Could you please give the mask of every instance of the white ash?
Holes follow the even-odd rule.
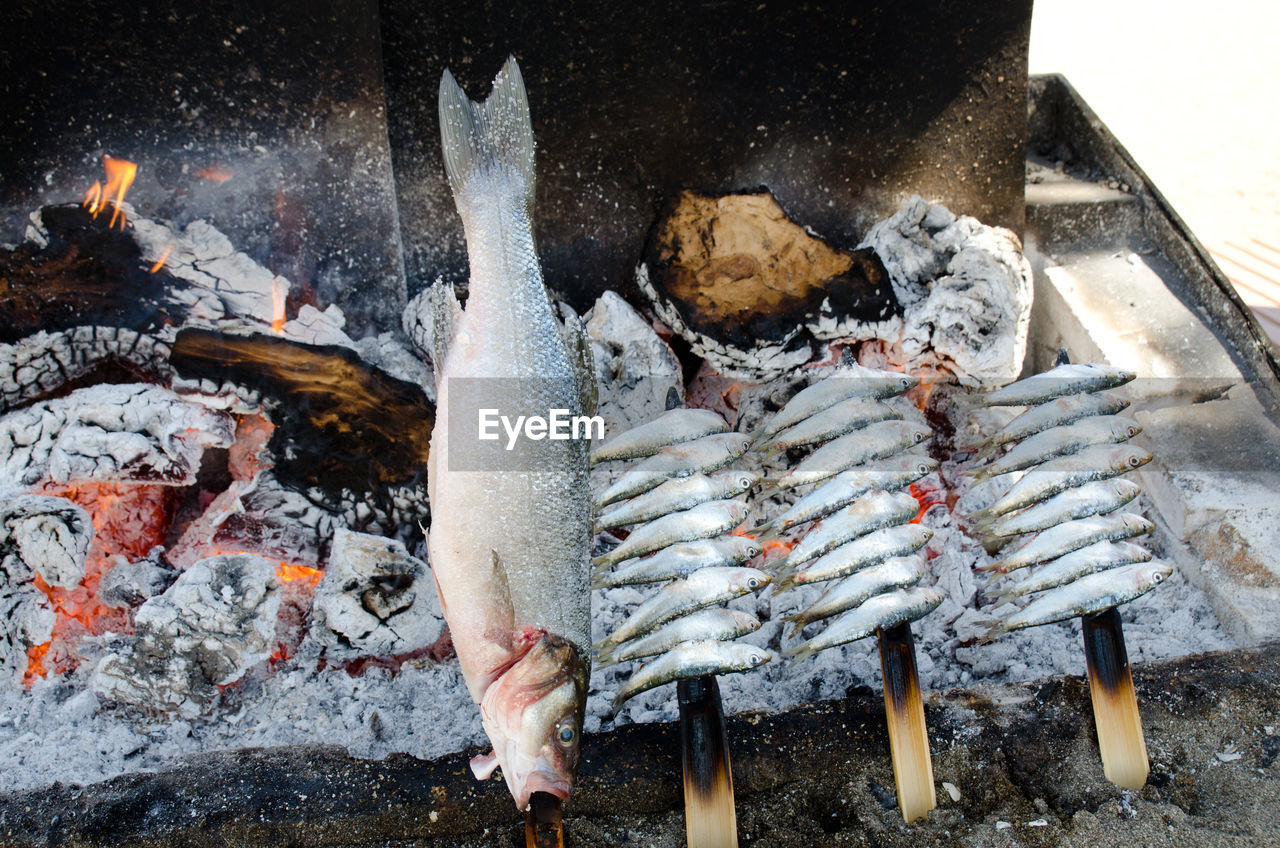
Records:
[[[184,400],[168,389],[145,385],[104,384],[74,391],[65,397],[36,404],[5,415],[0,422],[0,486],[16,489],[28,488],[44,481],[146,482],[185,485],[193,483],[205,448],[230,446],[235,426],[229,415]]]
[[[972,387],[1006,382],[1018,376],[1026,348],[1032,299],[1032,271],[1016,236],[1009,230],[989,227],[968,216],[956,216],[944,207],[913,195],[892,217],[873,226],[862,245],[873,248],[887,269],[897,297],[904,310],[900,346],[908,363],[930,353],[942,357],[961,384]]]
[[[28,649],[50,640],[56,617],[47,597],[31,580],[37,575],[52,587],[73,587],[85,576],[85,560],[94,532],[90,516],[80,507],[66,499],[34,495],[10,495],[0,499],[0,666],[12,680],[20,679],[27,669]]]
[[[658,336],[649,322],[617,293],[609,291],[602,295],[584,317],[596,369],[599,401],[598,413],[605,419],[605,433],[608,438],[657,417],[668,409],[672,398],[681,406],[684,401],[683,377],[680,364],[669,345]]]
[[[161,557],[164,548],[156,548],[148,558],[131,562],[121,557],[103,576],[99,583],[98,596],[104,603],[121,609],[139,606],[147,600],[164,592],[177,577],[177,572],[163,564]]]
[[[339,662],[357,658],[400,655],[431,646],[440,638],[444,625],[433,578],[427,563],[410,555],[401,542],[377,536],[337,530],[328,563],[313,600],[311,637],[325,647],[327,659]]]
[[[183,572],[167,590],[141,604],[135,616],[136,636],[98,662],[90,685],[99,696],[136,707],[171,713],[190,719],[200,714],[219,694],[218,687],[235,682],[251,667],[268,658],[273,650],[281,592],[272,564],[261,557],[243,554],[205,558]]]

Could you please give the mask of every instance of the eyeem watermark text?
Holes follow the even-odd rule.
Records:
[[[527,440],[538,441],[545,439],[557,440],[604,439],[605,421],[601,416],[572,415],[570,409],[550,409],[548,416],[530,415],[518,415],[514,421],[495,408],[483,408],[478,410],[478,438],[483,441],[498,441],[501,437],[500,429],[506,436],[505,450],[510,451],[514,449],[522,433]]]

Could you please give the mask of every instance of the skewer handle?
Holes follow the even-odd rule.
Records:
[[[526,848],[563,848],[562,805],[561,799],[548,793],[534,792],[530,799],[530,806],[526,812],[525,825]]]
[[[908,823],[924,816],[937,805],[928,735],[914,654],[914,644],[910,624],[904,623],[887,629],[877,630],[884,683],[884,697],[892,760],[898,801],[904,820]]]
[[[686,813],[686,835],[688,848],[737,848],[738,842],[735,807],[727,737],[719,689],[715,676],[705,676],[677,682],[682,752],[683,778]]]
[[[1141,789],[1145,784],[1149,770],[1148,756],[1119,614],[1115,607],[1082,617],[1083,634],[1090,691],[1101,757],[1107,779],[1125,789]]]

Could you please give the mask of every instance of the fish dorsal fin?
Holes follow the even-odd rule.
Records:
[[[534,191],[534,143],[526,90],[519,68],[514,57],[509,57],[495,78],[490,96],[482,104],[471,101],[447,69],[442,76],[439,92],[439,111],[445,167],[455,199],[474,177],[500,172],[522,178],[526,205],[531,207]]]
[[[452,344],[455,333],[463,311],[452,285],[439,278],[429,288],[425,299],[426,319],[432,332],[430,353],[432,357],[437,386],[443,373],[445,357]]]
[[[595,415],[598,402],[598,390],[594,360],[589,340],[584,323],[574,310],[566,303],[561,302],[556,304],[561,320],[561,333],[566,347],[581,403],[583,414],[590,416]]]

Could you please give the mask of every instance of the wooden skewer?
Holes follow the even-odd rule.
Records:
[[[937,806],[928,736],[914,653],[913,637],[909,624],[905,623],[877,631],[884,684],[884,697],[892,760],[898,801],[903,818],[908,823],[924,816]]]
[[[688,848],[737,848],[738,842],[734,797],[726,731],[718,686],[715,676],[705,676],[695,679],[678,681],[677,686],[682,749],[683,779],[686,815],[686,836]]]
[[[1106,778],[1122,788],[1139,789],[1145,785],[1149,770],[1147,751],[1118,610],[1114,608],[1082,617],[1083,632],[1089,684],[1100,752]]]
[[[526,848],[563,848],[562,805],[561,799],[549,793],[536,792],[531,795],[529,807],[526,811],[525,827]]]

